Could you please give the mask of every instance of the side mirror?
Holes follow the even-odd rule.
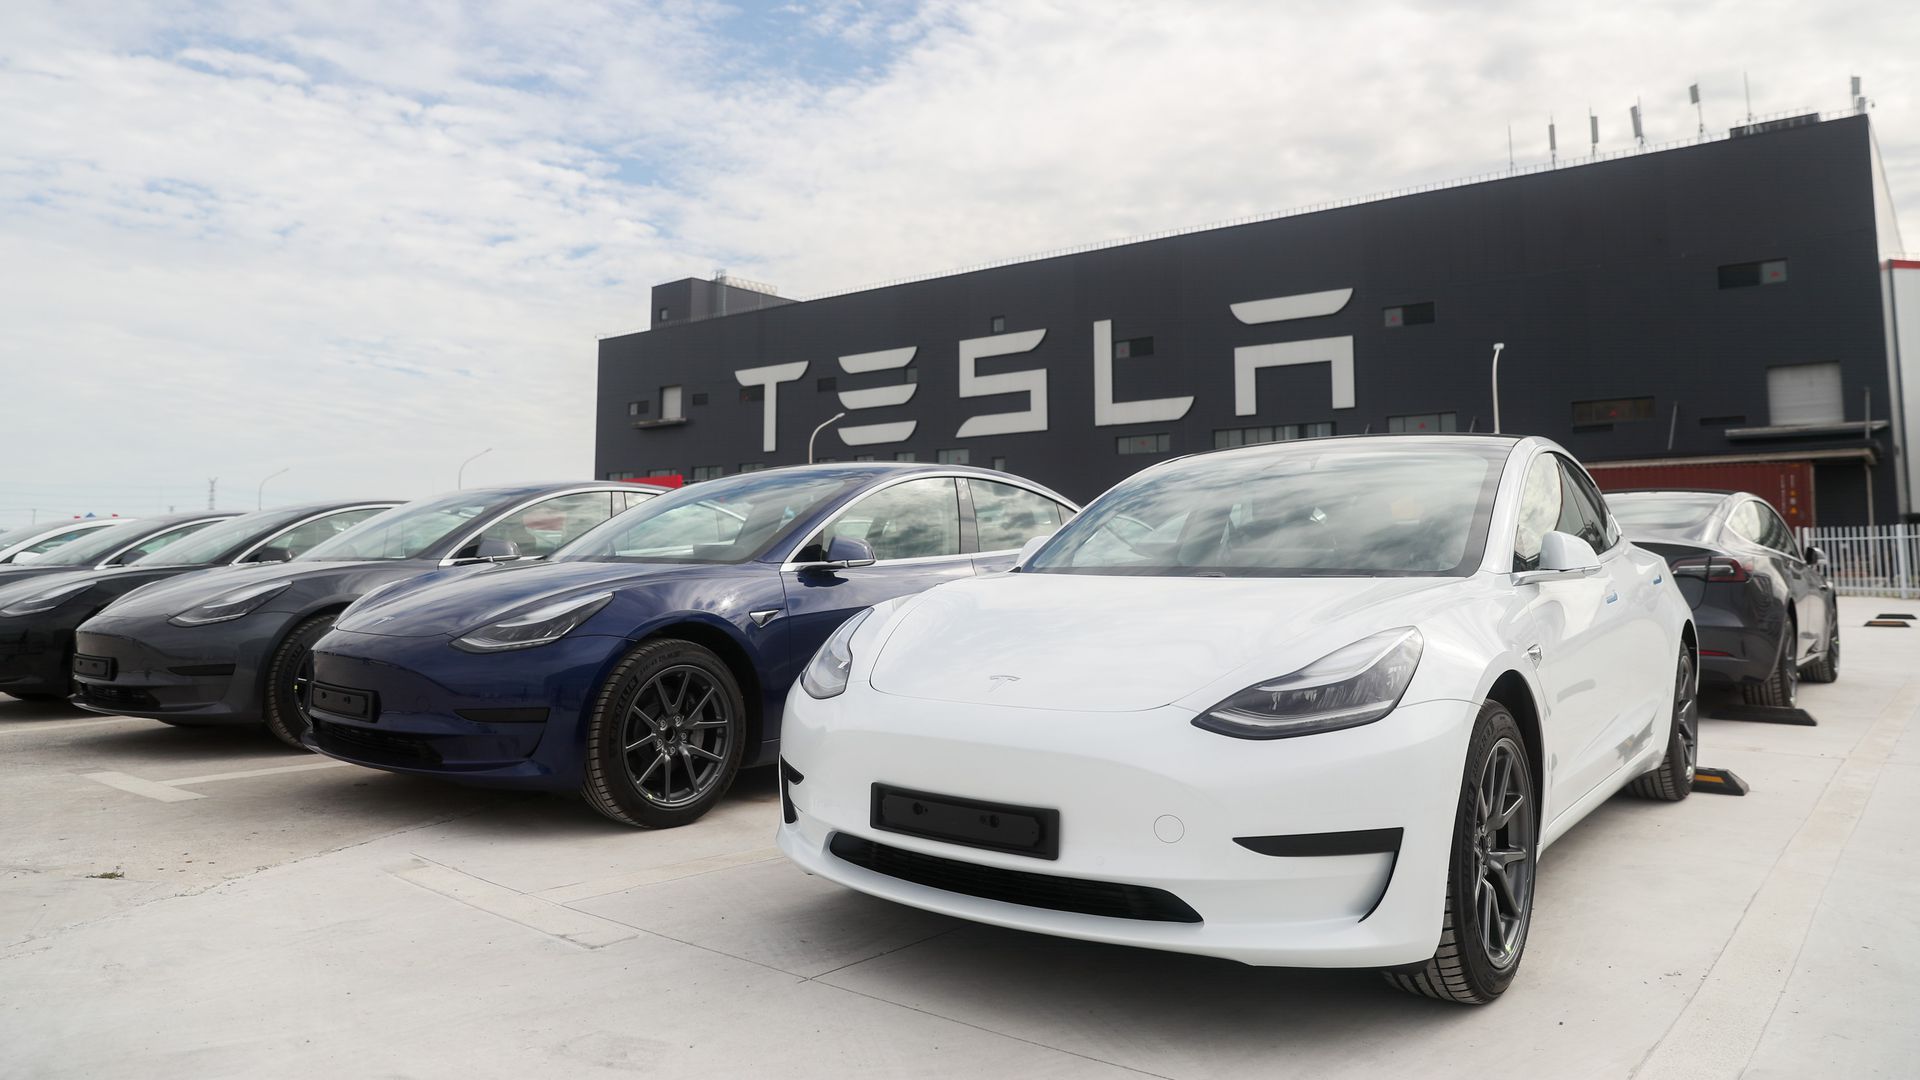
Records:
[[[269,546],[254,553],[247,561],[254,563],[268,563],[287,562],[294,559],[295,554],[291,549],[280,546]]]
[[[1022,545],[1014,565],[1015,569],[1024,567],[1035,554],[1051,539],[1052,533],[1031,537]]]
[[[1823,550],[1815,546],[1808,546],[1803,550],[1808,563],[1818,566],[1823,566],[1827,561],[1827,557]]]
[[[1597,555],[1588,543],[1579,537],[1553,530],[1542,537],[1538,569],[1514,574],[1514,585],[1523,585],[1596,576],[1602,569]]]
[[[872,565],[877,560],[871,546],[866,540],[845,536],[835,536],[829,543],[825,561],[802,564],[797,569],[804,571],[832,571]]]
[[[482,540],[478,546],[475,557],[480,561],[499,562],[515,560],[521,557],[520,549],[515,541],[493,538]]]

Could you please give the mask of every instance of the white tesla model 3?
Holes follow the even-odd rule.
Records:
[[[1663,561],[1623,540],[1587,472],[1548,440],[1482,436],[1377,436],[1264,445],[1167,461],[1118,484],[1004,575],[958,582],[875,606],[850,619],[818,652],[791,695],[783,737],[781,849],[804,869],[876,896],[981,922],[1077,938],[1217,956],[1263,965],[1381,968],[1398,987],[1454,1001],[1489,1002],[1511,984],[1526,944],[1539,853],[1617,790],[1674,801],[1691,790],[1696,738],[1694,627]]]

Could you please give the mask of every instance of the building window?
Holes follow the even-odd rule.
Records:
[[[996,471],[1006,471],[1007,459],[1003,456],[995,456],[991,458],[991,468]]]
[[[917,453],[912,451],[900,451],[895,453],[894,458],[895,462],[918,462]]]
[[[1123,359],[1150,356],[1154,354],[1154,340],[1151,336],[1115,341],[1113,348],[1113,356],[1117,359]]]
[[[606,479],[610,481],[623,482],[628,482],[638,480],[644,478],[640,472],[632,471],[614,471],[606,474]]]
[[[670,312],[668,308],[664,307],[658,309],[657,321],[668,321],[670,317]]]
[[[719,478],[725,475],[724,466],[697,466],[692,469],[691,479],[694,483]]]
[[[878,460],[877,455],[857,455],[853,460],[857,463],[874,462]]]
[[[1428,324],[1435,323],[1435,304],[1429,301],[1388,308],[1384,309],[1384,323],[1388,327]]]
[[[1120,436],[1116,438],[1116,451],[1122,455],[1136,455],[1166,453],[1170,451],[1170,433],[1156,433],[1142,435]]]
[[[827,392],[837,390],[837,378],[833,376],[817,378],[816,388],[818,392]]]
[[[1427,432],[1453,432],[1457,430],[1457,414],[1452,412],[1443,413],[1394,416],[1388,417],[1388,429],[1390,433]]]
[[[944,449],[937,451],[937,461],[941,464],[953,464],[962,465],[969,464],[970,458],[970,451],[964,447],[955,449]]]
[[[1837,362],[1770,367],[1767,372],[1767,388],[1769,408],[1769,424],[1773,426],[1797,426],[1841,423],[1845,419],[1841,371]]]
[[[643,417],[648,415],[651,406],[649,400],[639,400],[637,401],[630,401],[628,407],[628,415],[631,417]]]
[[[690,404],[695,407],[708,405],[708,394],[704,392],[691,394],[690,400]]]
[[[661,420],[679,420],[684,418],[684,412],[682,406],[682,387],[678,385],[660,387],[661,415]]]
[[[1575,426],[1600,425],[1639,420],[1650,420],[1654,418],[1654,400],[1651,396],[1625,399],[1608,399],[1589,401],[1577,401],[1572,404],[1572,421]]]
[[[1738,415],[1724,415],[1699,418],[1698,424],[1703,427],[1736,427],[1746,424],[1748,418],[1743,414]]]
[[[1787,261],[1783,259],[1748,263],[1724,265],[1718,268],[1718,288],[1727,289],[1785,283],[1787,279]]]
[[[748,462],[740,464],[738,472],[743,474],[761,471],[768,467],[764,463],[758,462]]]
[[[1004,333],[1005,329],[1005,317],[1001,315],[996,315],[991,317],[990,322],[990,332],[994,334]]]
[[[1280,425],[1215,430],[1215,448],[1220,449],[1307,438],[1331,437],[1335,429],[1331,421],[1300,424]]]
[[[917,383],[919,380],[919,373],[917,368],[909,366],[903,370],[903,382],[908,383]]]
[[[739,400],[744,403],[760,402],[764,400],[765,385],[744,386],[740,392]]]
[[[679,475],[677,470],[669,468],[662,468],[650,470],[646,473],[646,477],[650,478],[659,477],[667,477]]]

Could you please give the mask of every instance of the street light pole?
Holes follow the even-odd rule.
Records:
[[[1494,343],[1491,372],[1493,415],[1493,434],[1501,434],[1500,409],[1498,381],[1498,367],[1500,355],[1504,347],[1504,343]]]
[[[290,471],[290,467],[285,467],[263,479],[260,483],[257,492],[257,500],[256,509],[262,509],[264,505],[264,488],[268,481]]]
[[[459,467],[457,472],[456,489],[460,489],[464,487],[464,469],[475,460],[491,452],[493,448],[489,447],[463,461]]]
[[[847,414],[843,411],[836,414],[817,426],[809,437],[808,450],[808,464],[814,463],[814,448],[815,440],[820,432],[844,417]]]

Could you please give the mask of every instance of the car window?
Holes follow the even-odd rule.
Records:
[[[1617,540],[1618,532],[1609,519],[1604,500],[1583,471],[1566,458],[1558,458],[1563,471],[1565,488],[1578,515],[1579,527],[1575,529],[1562,529],[1582,537],[1598,554],[1609,550]]]
[[[1763,543],[1764,528],[1757,503],[1751,499],[1742,501],[1728,516],[1728,527],[1739,536],[1755,543]]]
[[[295,557],[305,553],[317,545],[382,512],[384,508],[373,507],[352,509],[318,518],[296,526],[275,536],[251,557],[258,561],[261,553],[270,550],[285,550]]]
[[[974,509],[979,551],[986,552],[1017,550],[1033,537],[1052,533],[1072,511],[1049,498],[1010,484],[970,478],[965,480]]]
[[[636,490],[616,493],[616,513],[635,507],[655,496],[653,492]]]
[[[599,491],[561,496],[541,501],[514,513],[490,525],[458,552],[454,558],[475,558],[481,544],[488,540],[500,540],[514,543],[523,557],[547,555],[594,527],[607,521],[615,511],[615,492]]]
[[[115,565],[123,565],[135,562],[164,549],[174,543],[216,522],[202,521],[159,533],[111,561]]]
[[[855,503],[848,511],[824,528],[814,543],[824,552],[833,538],[841,536],[864,540],[871,546],[878,561],[959,554],[960,550],[959,509],[956,480],[948,476],[913,480],[891,486]]]
[[[1522,487],[1514,545],[1513,570],[1518,573],[1538,569],[1542,538],[1546,533],[1563,529],[1563,513],[1566,501],[1563,497],[1562,471],[1551,455],[1542,453],[1536,456],[1530,465]]]
[[[555,556],[556,560],[615,559],[731,564],[744,563],[785,542],[827,502],[844,494],[854,482],[844,477],[821,476],[803,471],[772,470],[716,479],[646,499],[641,505],[598,527]]]
[[[1761,542],[1766,546],[1798,559],[1803,557],[1791,530],[1771,505],[1759,502],[1751,502],[1747,505],[1754,507],[1761,520],[1762,536]]]

